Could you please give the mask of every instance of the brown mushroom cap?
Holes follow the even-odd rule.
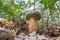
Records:
[[[38,20],[40,20],[41,16],[39,12],[38,11],[34,11],[32,12],[28,12],[27,16],[26,14],[26,19],[28,20],[33,17],[34,18]]]

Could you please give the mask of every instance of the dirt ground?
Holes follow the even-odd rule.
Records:
[[[3,39],[3,38],[1,38],[2,36],[1,36],[1,33],[3,35],[4,39],[6,36],[9,36],[9,35],[7,35],[8,33],[4,33],[4,31],[6,32],[7,31],[8,32],[9,31],[10,32],[11,30],[13,30],[13,33],[10,33],[12,36],[14,36],[14,40],[60,40],[60,24],[50,24],[48,25],[47,29],[45,25],[42,26],[42,28],[41,27],[39,33],[38,33],[34,31],[31,33],[27,35],[26,35],[28,32],[25,32],[25,31],[27,31],[28,24],[25,21],[18,21],[16,25],[14,22],[9,20],[9,21],[8,20],[2,19],[6,21],[1,21],[1,19],[0,19],[0,30],[4,30],[4,31],[0,31],[0,37],[1,39],[0,40]],[[24,34],[23,32],[25,32]],[[18,32],[19,34],[17,34]],[[23,31],[21,32],[21,31]],[[40,33],[42,33],[40,34]],[[4,36],[5,35],[5,37]],[[17,36],[15,37],[15,36]],[[17,26],[16,26],[17,25]],[[35,27],[35,26],[34,26]],[[45,28],[46,28],[46,29]],[[6,31],[5,30],[6,30]],[[19,32],[20,31],[20,32]],[[3,32],[3,33],[2,32]],[[26,33],[26,34],[25,33]],[[4,35],[3,34],[4,34]],[[6,34],[6,35],[5,34]],[[7,37],[8,38],[8,37]],[[4,40],[5,40],[5,39]]]
[[[36,34],[36,32],[33,32],[28,35],[26,35],[23,33],[20,34],[15,37],[14,40],[60,40],[60,37],[54,37],[52,38],[46,35],[42,34],[43,35]]]

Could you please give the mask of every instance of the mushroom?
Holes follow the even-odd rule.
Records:
[[[37,21],[40,20],[41,16],[39,12],[38,11],[34,11],[32,12],[28,12],[27,16],[26,14],[26,18],[29,22],[28,29],[28,34],[34,31],[38,32],[36,31],[38,30]]]

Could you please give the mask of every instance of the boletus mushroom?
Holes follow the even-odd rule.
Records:
[[[38,11],[34,11],[32,12],[28,12],[27,16],[26,14],[26,18],[29,22],[28,29],[28,34],[34,31],[37,31],[38,29],[37,21],[40,20],[41,16],[39,12]]]

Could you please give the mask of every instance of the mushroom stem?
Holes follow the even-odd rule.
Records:
[[[29,29],[28,33],[30,33],[34,31],[37,31],[37,20],[36,19],[32,17],[31,19],[30,17],[29,24],[28,29]]]

